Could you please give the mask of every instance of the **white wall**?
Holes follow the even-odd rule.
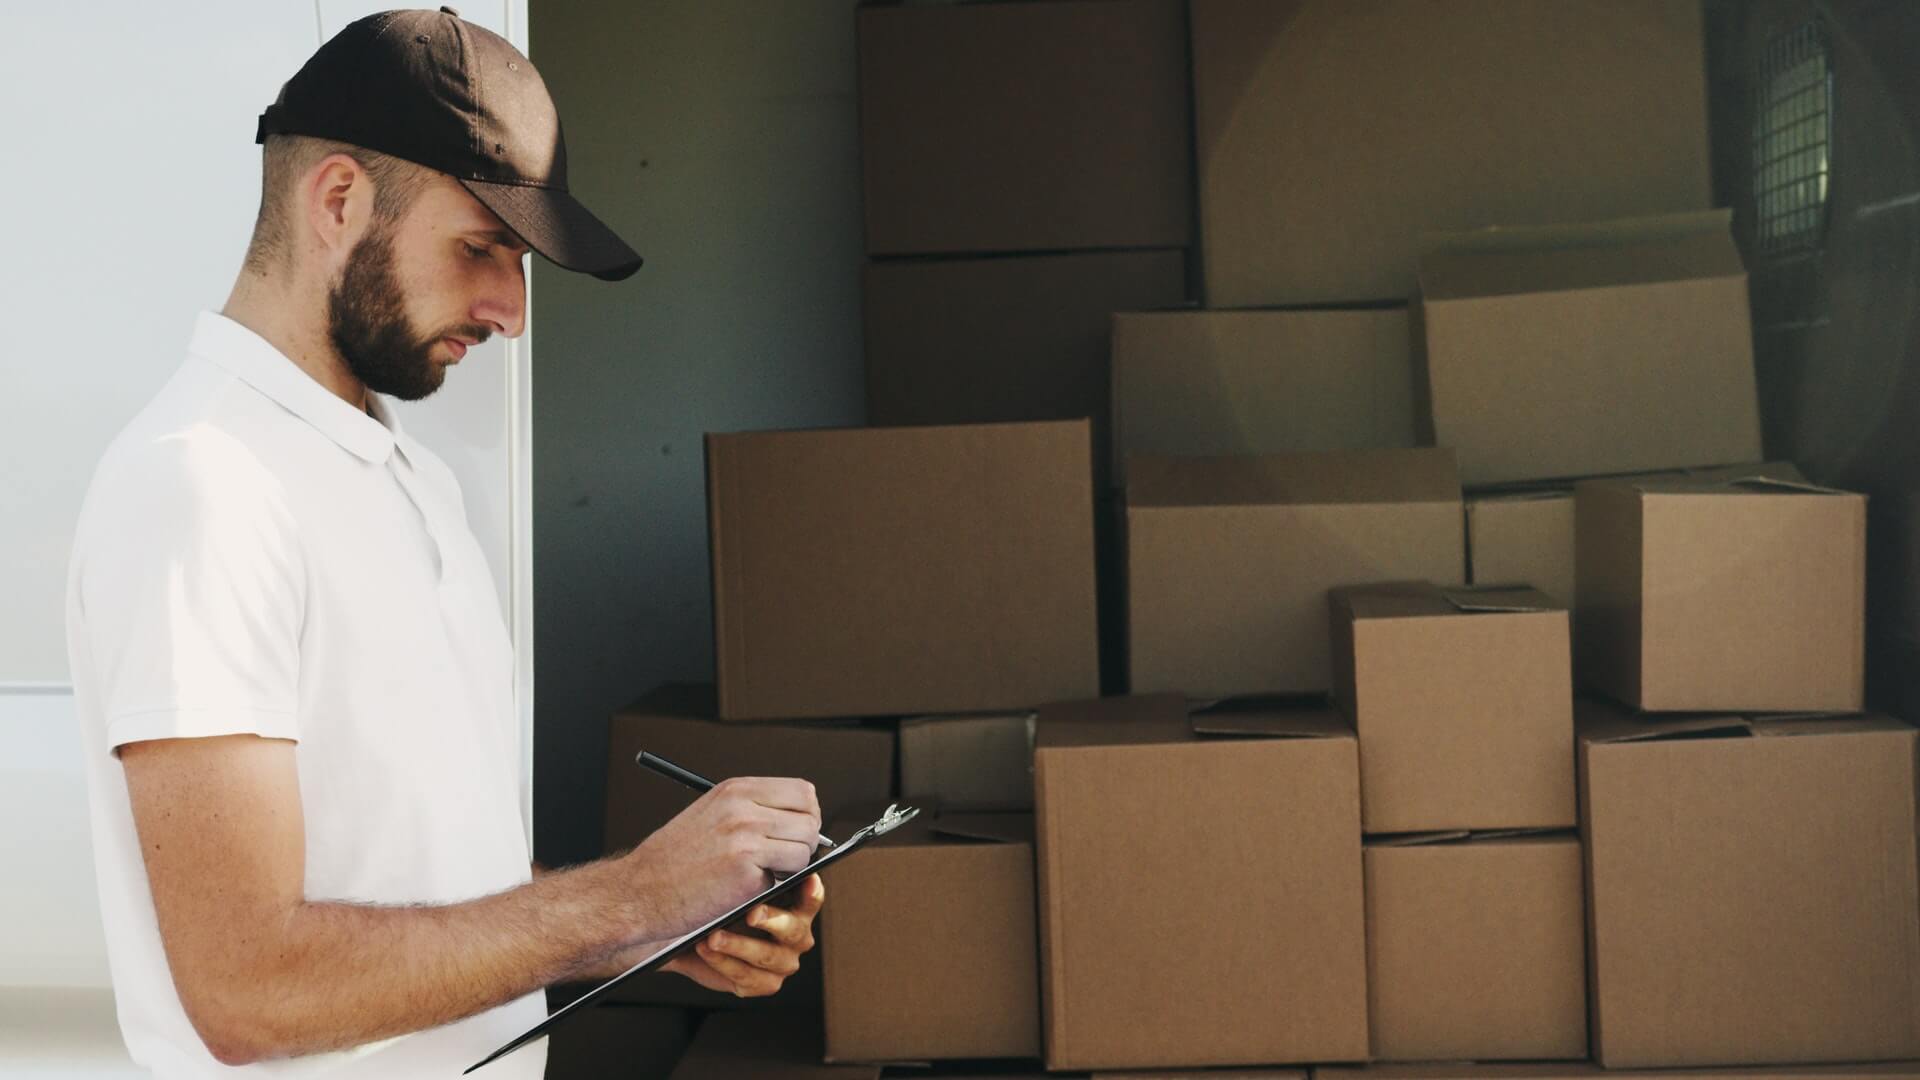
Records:
[[[196,310],[221,306],[238,268],[258,202],[259,149],[253,142],[256,116],[323,38],[360,15],[392,5],[364,0],[103,0],[85,4],[8,4],[0,8],[0,38],[10,45],[0,77],[10,151],[0,184],[9,213],[10,257],[0,262],[0,309],[12,343],[0,363],[6,389],[0,401],[0,799],[0,985],[100,986],[106,978],[86,830],[86,797],[64,653],[63,591],[68,545],[88,476],[106,443],[179,365]],[[525,339],[482,345],[453,373],[442,393],[403,412],[409,430],[446,457],[464,485],[467,506],[521,647],[523,712],[530,716],[530,573],[527,569],[525,369],[529,352]],[[488,0],[461,5],[464,16],[526,46],[526,0]]]

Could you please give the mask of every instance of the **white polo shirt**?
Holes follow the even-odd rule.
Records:
[[[380,398],[369,416],[332,394],[262,338],[221,315],[202,313],[184,365],[109,447],[93,478],[78,524],[67,590],[68,647],[88,766],[94,853],[120,1024],[132,1057],[165,1080],[219,1076],[401,1078],[452,1076],[545,1016],[540,993],[451,1025],[347,1051],[231,1068],[215,1062],[187,1021],[168,970],[116,747],[132,741],[245,733],[294,741],[305,826],[306,897],[376,904],[445,904],[497,892],[529,880],[530,861],[519,811],[520,744],[512,699],[510,646],[488,568],[466,520],[457,482],[443,462],[406,436]],[[545,1044],[526,1048],[486,1069],[486,1079],[543,1076]]]

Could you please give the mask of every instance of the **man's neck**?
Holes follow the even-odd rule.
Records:
[[[357,409],[366,410],[368,397],[364,384],[355,376],[332,343],[325,327],[323,306],[311,296],[300,296],[272,281],[244,269],[220,313],[259,335],[322,386]]]

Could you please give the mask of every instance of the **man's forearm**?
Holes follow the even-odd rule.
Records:
[[[604,859],[567,870],[546,872],[527,884],[499,894],[447,906],[387,907],[321,902],[304,903],[289,913],[275,942],[258,943],[246,986],[235,986],[233,1007],[242,1017],[222,1030],[241,1045],[214,1048],[224,1058],[255,1060],[343,1048],[452,1022],[586,971],[649,935],[642,931],[653,919],[641,899],[629,896],[630,878]]]

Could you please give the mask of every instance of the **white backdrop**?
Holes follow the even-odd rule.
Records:
[[[0,307],[12,341],[0,367],[0,712],[0,986],[105,986],[106,978],[86,835],[86,801],[64,655],[63,590],[68,546],[88,477],[106,443],[179,365],[196,310],[222,305],[240,261],[258,202],[259,148],[252,142],[256,116],[319,42],[356,17],[394,5],[363,0],[100,0],[85,4],[9,4],[0,10],[0,38],[10,45],[0,76],[8,150],[0,177],[13,249],[0,266]],[[408,430],[446,458],[463,484],[469,516],[492,566],[517,645],[523,740],[531,762],[531,645],[526,397],[528,338],[477,347],[433,399],[406,408]],[[526,0],[487,0],[461,5],[463,17],[501,33],[526,51]],[[530,774],[523,782],[523,810],[530,807]]]

